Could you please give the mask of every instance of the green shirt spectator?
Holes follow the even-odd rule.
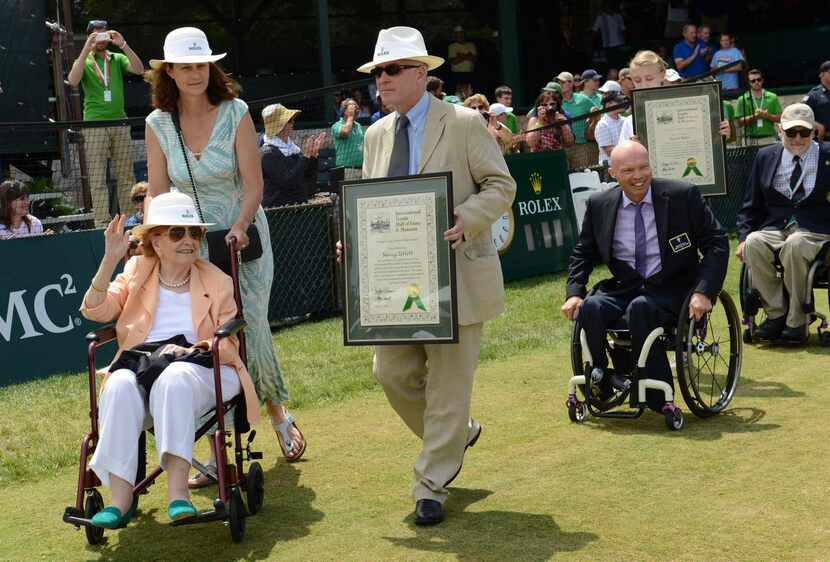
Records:
[[[361,125],[354,119],[358,108],[354,100],[347,99],[342,102],[341,106],[343,117],[337,122],[333,124],[331,129],[336,152],[336,165],[351,168],[361,168],[363,164],[364,131]]]
[[[590,98],[580,93],[575,93],[570,100],[563,99],[562,106],[565,111],[573,118],[575,118],[590,113],[594,105]],[[574,135],[576,144],[586,144],[585,132],[587,127],[587,120],[580,120],[572,123],[571,128]]]
[[[752,118],[744,120],[745,133],[747,137],[755,138],[776,136],[774,124],[775,120],[768,119],[759,115],[756,119],[756,111],[760,110],[771,116],[779,118],[783,110],[777,95],[767,90],[762,90],[760,96],[754,96],[752,91],[746,92],[737,99],[736,105],[735,116],[739,118]]]
[[[90,121],[118,119],[127,117],[124,106],[124,89],[123,84],[124,74],[130,63],[126,55],[104,51],[105,60],[91,53],[85,58],[83,75],[81,82],[84,94],[84,121]],[[106,76],[108,86],[106,88],[103,81]],[[106,93],[107,89],[110,93],[107,97]]]
[[[517,134],[519,131],[518,120],[516,116],[512,113],[508,113],[504,124],[513,134]]]

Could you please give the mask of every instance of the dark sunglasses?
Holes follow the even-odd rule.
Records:
[[[405,69],[417,68],[422,65],[405,65],[394,63],[387,65],[383,67],[377,66],[370,71],[370,73],[373,77],[378,78],[385,72],[389,76],[396,76]]]
[[[137,204],[145,201],[146,195],[138,195],[132,198],[132,202]]]
[[[802,138],[811,138],[813,134],[813,131],[808,129],[802,128],[792,128],[785,130],[785,133],[788,138],[794,138],[798,136]]]
[[[749,81],[751,83],[758,83],[763,82],[763,78],[750,78]]]
[[[485,106],[481,105],[473,105],[475,106],[470,106],[470,108],[479,111],[486,111],[489,109]]]
[[[178,242],[184,238],[185,234],[188,234],[193,239],[199,241],[205,235],[205,229],[200,226],[191,226],[187,227],[181,226],[174,226],[168,228],[167,235],[172,242]]]

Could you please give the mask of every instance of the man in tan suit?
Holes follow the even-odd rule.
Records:
[[[376,346],[373,371],[398,415],[424,443],[414,467],[413,495],[416,501],[415,524],[432,525],[444,519],[443,503],[448,494],[447,485],[459,474],[466,449],[476,443],[482,427],[469,416],[473,378],[479,354],[483,323],[504,311],[504,290],[499,258],[490,235],[490,225],[512,205],[516,187],[497,144],[489,134],[478,112],[440,101],[426,93],[427,73],[445,62],[441,58],[428,55],[421,34],[411,27],[394,27],[380,31],[373,60],[357,70],[374,75],[384,104],[395,110],[365,131],[363,178],[376,178],[452,171],[455,225],[443,235],[455,251],[459,306],[459,343],[450,345]]]

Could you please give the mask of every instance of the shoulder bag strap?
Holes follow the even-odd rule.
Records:
[[[199,198],[198,193],[191,169],[183,140],[178,111],[171,112],[171,118],[175,127],[175,128],[186,166],[191,183],[196,206],[201,220],[204,224],[205,220],[202,211]]]

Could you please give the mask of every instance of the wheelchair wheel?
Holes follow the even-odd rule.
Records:
[[[699,417],[708,417],[721,411],[731,402],[739,381],[741,367],[742,339],[737,311],[731,296],[725,291],[720,293],[711,312],[698,322],[687,318],[686,312],[682,313],[678,323],[676,346],[676,359],[678,383],[685,402],[692,412]],[[681,310],[687,311],[691,296],[691,292]]]
[[[251,515],[258,513],[264,501],[264,475],[261,466],[257,461],[250,465],[246,480],[246,488],[248,504],[248,510]]]
[[[232,491],[229,503],[229,526],[231,535],[233,542],[237,543],[241,542],[244,538],[246,527],[246,522],[245,520],[246,514],[241,492],[238,487],[234,487]]]
[[[739,300],[743,316],[744,329],[742,334],[744,343],[752,343],[758,341],[756,334],[757,327],[763,323],[767,318],[766,313],[762,305],[759,293],[751,285],[751,276],[748,268],[745,263],[741,266],[739,286]]]
[[[665,422],[669,430],[674,431],[678,431],[682,429],[684,425],[684,419],[682,411],[678,408],[671,411],[667,411],[664,415]]]
[[[619,391],[615,389],[610,396],[601,397],[585,385],[580,388],[587,402],[592,407],[602,412],[610,410],[619,406],[626,402],[628,395],[628,391]],[[573,322],[573,326],[571,342],[571,357],[572,369],[574,376],[586,375],[587,378],[591,374],[585,372],[586,361],[583,356],[580,338],[581,325],[578,319]],[[572,421],[579,422],[584,421],[587,414],[587,409],[585,405],[582,406],[584,412],[581,419],[575,419],[571,416]],[[571,409],[569,405],[569,418],[571,415]],[[574,411],[574,415],[577,416],[578,412]]]
[[[104,503],[100,492],[96,489],[87,491],[84,507],[84,519],[90,519],[104,508]],[[104,542],[104,528],[95,526],[84,526],[87,542],[91,545],[97,545]]]
[[[571,422],[578,423],[583,423],[587,416],[587,408],[585,403],[568,403],[568,412],[569,418]]]

